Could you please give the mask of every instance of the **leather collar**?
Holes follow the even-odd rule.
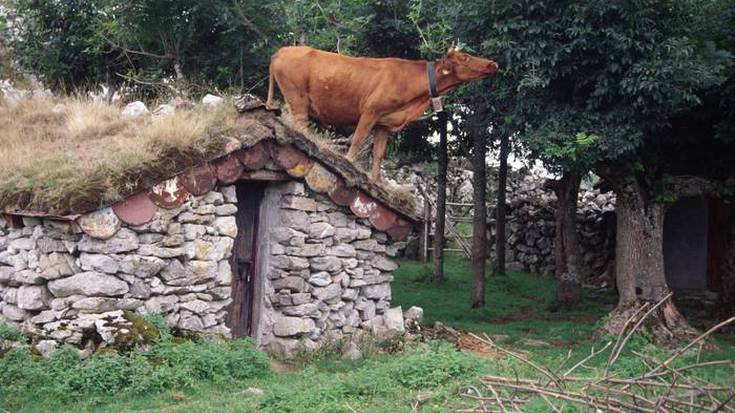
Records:
[[[439,94],[437,88],[435,68],[436,64],[432,60],[427,63],[427,69],[429,92],[430,98],[434,98],[440,95]]]

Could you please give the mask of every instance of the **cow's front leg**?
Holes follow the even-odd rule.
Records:
[[[354,163],[357,155],[362,145],[377,121],[378,117],[376,113],[372,111],[366,111],[361,116],[356,129],[353,135],[350,147],[346,155],[347,159]]]
[[[379,128],[375,130],[373,141],[373,154],[371,174],[371,181],[375,183],[381,183],[381,166],[384,159],[387,148],[387,145],[389,137],[389,132],[385,129]]]

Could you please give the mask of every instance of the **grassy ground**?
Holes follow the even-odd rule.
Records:
[[[445,412],[470,403],[456,396],[465,385],[477,385],[482,374],[513,375],[533,375],[528,366],[511,358],[496,354],[475,355],[457,351],[451,344],[437,342],[413,344],[394,341],[391,346],[402,350],[389,354],[376,354],[356,362],[341,361],[336,353],[325,351],[290,365],[273,362],[271,371],[244,378],[217,375],[153,392],[123,390],[111,392],[92,392],[55,396],[34,385],[24,389],[3,389],[9,383],[0,383],[0,411],[24,412],[47,411],[79,411],[246,412]],[[404,306],[418,305],[424,308],[427,325],[439,320],[450,326],[495,335],[503,345],[556,370],[573,350],[568,366],[587,355],[593,344],[590,339],[596,321],[605,315],[614,302],[613,296],[587,296],[579,310],[552,314],[545,310],[555,288],[553,280],[516,272],[501,278],[489,278],[485,310],[469,310],[470,277],[469,264],[451,254],[446,261],[447,280],[438,286],[426,283],[429,267],[421,263],[403,262],[396,274],[393,290],[394,304]],[[735,359],[735,341],[732,336],[716,336],[722,350],[699,354],[700,360]],[[621,375],[643,372],[647,367],[627,350],[612,371]],[[628,348],[659,359],[671,354],[647,343],[644,337],[634,337]],[[701,374],[716,382],[732,386],[733,368],[720,366],[707,369]],[[605,364],[608,355],[604,353],[590,361],[591,368],[578,374],[595,376]],[[430,395],[419,411],[412,409],[412,404],[420,394]],[[532,411],[546,412],[546,406],[540,403],[529,406]],[[692,354],[682,358],[681,363],[690,363],[698,355]]]
[[[431,272],[431,265],[412,262],[403,262],[394,282],[393,293],[394,303],[405,306],[416,305],[424,308],[426,324],[432,324],[436,321],[441,321],[448,325],[476,332],[508,336],[507,343],[514,343],[529,339],[547,341],[555,346],[572,345],[591,337],[597,321],[613,308],[616,298],[612,295],[585,296],[582,304],[575,310],[550,313],[547,308],[554,296],[556,282],[549,277],[541,277],[529,274],[513,272],[504,277],[493,277],[489,270],[487,275],[486,307],[472,311],[469,307],[472,282],[469,261],[450,253],[445,259],[446,279],[441,285],[432,285],[426,282]]]

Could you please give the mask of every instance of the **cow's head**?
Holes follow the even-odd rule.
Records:
[[[451,47],[446,54],[441,60],[438,65],[439,74],[443,76],[452,76],[461,82],[481,79],[490,76],[497,72],[499,66],[494,61],[470,55],[461,51],[456,47]]]

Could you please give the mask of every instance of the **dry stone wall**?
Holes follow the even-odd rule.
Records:
[[[400,308],[390,309],[392,272],[398,267],[391,259],[403,247],[404,243],[391,243],[387,235],[372,228],[367,220],[358,218],[323,195],[314,193],[297,181],[267,187],[263,205],[281,205],[261,212],[261,224],[268,229],[261,244],[269,246],[261,263],[266,279],[263,292],[264,307],[257,330],[258,341],[273,352],[287,355],[299,350],[316,348],[326,342],[367,332],[381,336],[403,331],[403,316]]]
[[[543,180],[530,174],[516,180],[511,184],[507,199],[508,215],[507,226],[508,242],[506,248],[506,262],[509,269],[548,275],[554,275],[554,250],[556,197],[551,191],[543,189]],[[602,194],[591,188],[582,187],[578,198],[577,225],[581,264],[584,279],[589,282],[593,280],[610,283],[612,274],[608,273],[614,253],[614,196],[610,194]],[[491,225],[492,256],[495,251],[494,225]],[[491,217],[494,213],[494,207],[491,207]]]
[[[152,221],[140,226],[123,225],[108,239],[95,239],[86,234],[74,234],[68,222],[24,218],[25,227],[11,229],[0,221],[0,317],[44,339],[85,347],[114,344],[118,336],[129,331],[128,311],[139,314],[164,314],[169,326],[186,332],[229,337],[231,333],[225,322],[232,295],[232,273],[229,261],[237,232],[236,215],[238,210],[235,186],[225,186],[200,197],[190,196],[182,206],[174,209],[159,209]],[[391,242],[386,234],[373,229],[367,219],[356,218],[347,208],[337,206],[328,197],[312,192],[303,183],[293,181],[267,185],[260,211],[257,257],[258,273],[255,284],[254,334],[259,344],[278,354],[288,356],[301,349],[314,349],[329,341],[369,333],[384,336],[404,331],[401,308],[390,308],[392,274],[398,265],[391,260],[405,244]]]
[[[543,189],[545,178],[521,169],[521,171],[510,171],[506,198],[507,214],[507,232],[506,261],[508,269],[532,272],[538,274],[554,274],[554,247],[556,198],[552,191]],[[612,284],[611,264],[614,257],[615,199],[612,193],[604,194],[584,184],[579,195],[577,216],[578,234],[584,281]],[[405,167],[389,172],[395,184],[403,183],[418,200],[416,214],[423,215],[423,197],[418,188],[433,196],[436,192],[434,165],[425,164]],[[448,201],[461,203],[472,203],[473,185],[473,172],[459,160],[450,161],[447,179]],[[497,183],[497,171],[491,168],[488,172],[487,205],[490,232],[491,258],[495,257],[495,211]],[[471,207],[450,207],[451,214],[460,216],[471,214]],[[408,255],[415,250],[416,244],[412,242],[412,247],[407,248]]]
[[[179,208],[168,210],[160,209],[152,221],[140,226],[123,226],[111,238],[104,240],[92,238],[86,234],[72,234],[70,224],[58,221],[24,218],[25,227],[13,229],[0,225],[0,313],[4,319],[42,337],[81,346],[114,342],[117,334],[124,333],[129,322],[124,316],[124,310],[139,314],[162,313],[171,327],[191,332],[229,336],[229,330],[225,325],[226,310],[231,301],[231,272],[228,260],[237,230],[234,216],[237,210],[234,187],[228,186],[199,197],[192,197]]]

